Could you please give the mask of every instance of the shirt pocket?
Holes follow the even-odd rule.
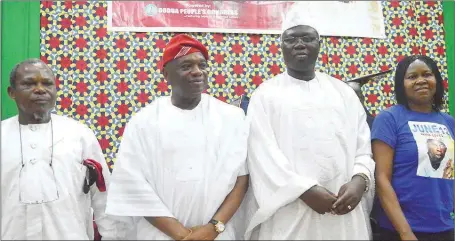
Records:
[[[80,140],[76,138],[75,139],[71,138],[60,138],[54,141],[54,143],[46,148],[47,155],[52,155],[55,162],[66,162],[70,161],[74,164],[79,164],[78,166],[82,165],[83,162],[82,157],[82,145]]]
[[[54,141],[53,145],[47,148],[47,152],[51,153],[53,148],[53,164],[57,181],[57,185],[59,186],[59,191],[66,194],[73,192],[82,196],[86,194],[83,193],[83,186],[86,175],[87,167],[83,166],[82,151],[82,145],[79,138],[74,138],[66,137]]]

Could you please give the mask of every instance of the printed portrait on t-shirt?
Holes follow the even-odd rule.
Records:
[[[416,142],[418,150],[418,162],[417,175],[424,177],[448,179],[454,179],[454,141],[447,127],[441,124],[426,122],[419,122],[409,121],[408,123],[411,131]]]

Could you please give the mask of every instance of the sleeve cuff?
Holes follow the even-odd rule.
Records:
[[[368,168],[361,164],[355,164],[354,167],[353,174],[351,178],[358,174],[362,174],[366,175],[369,179],[370,181],[373,180],[372,174]]]
[[[246,164],[244,164],[240,169],[239,174],[238,172],[238,176],[242,176],[249,175],[249,171]]]
[[[381,141],[385,143],[390,146],[390,147],[394,149],[395,147],[395,142],[390,138],[383,136],[378,136],[380,137],[374,136],[371,139],[372,141],[377,140]]]
[[[164,217],[175,218],[169,211],[164,209],[165,208],[155,208],[147,207],[143,205],[139,204],[134,205],[116,204],[115,207],[111,205],[107,205],[106,208],[106,214],[116,216],[140,217]]]

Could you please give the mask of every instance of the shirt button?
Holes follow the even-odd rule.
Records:
[[[31,144],[31,148],[34,149],[36,148],[36,144]]]
[[[36,158],[32,158],[31,160],[30,158],[30,162],[31,164],[35,164],[37,162]]]
[[[35,125],[31,125],[30,128],[32,131],[36,131],[37,129],[37,127]]]

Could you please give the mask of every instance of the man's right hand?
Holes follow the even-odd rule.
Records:
[[[331,212],[332,206],[333,204],[337,199],[336,195],[330,192],[330,191],[323,187],[319,186],[314,186],[308,190],[300,196],[300,199],[305,202],[308,206],[318,213],[320,214],[324,214],[328,212]]]
[[[174,240],[182,240],[186,238],[186,237],[192,232],[177,220],[177,219],[169,217],[145,217],[146,220],[155,227],[170,237]]]

